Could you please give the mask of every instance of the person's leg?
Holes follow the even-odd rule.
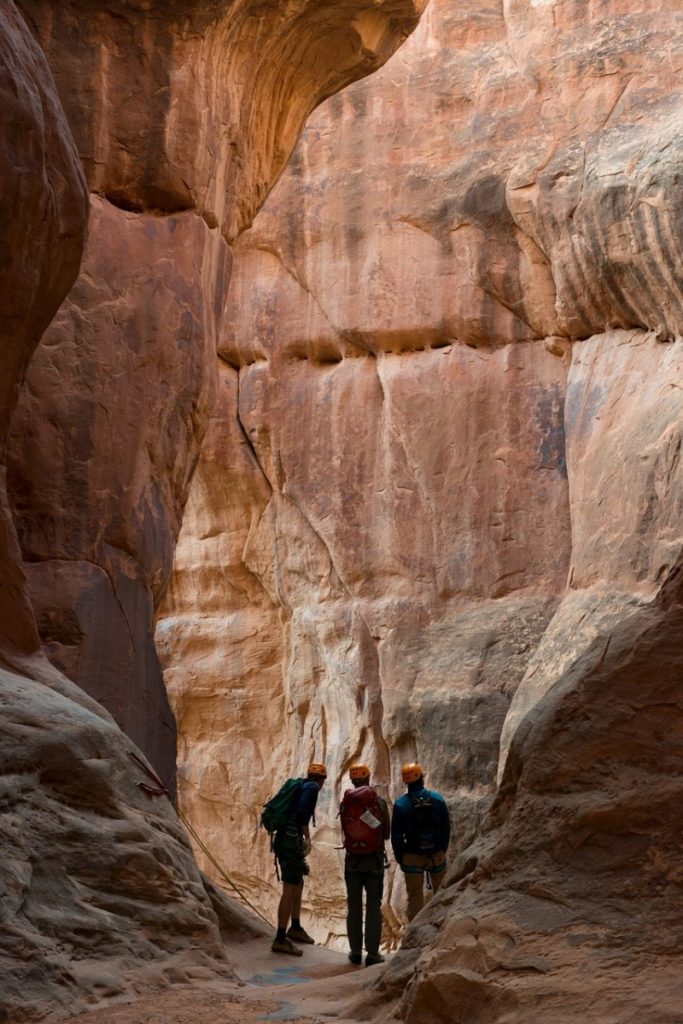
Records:
[[[282,886],[282,893],[278,908],[277,918],[278,928],[287,929],[292,913],[296,892],[299,887],[283,881]]]
[[[407,919],[411,922],[424,905],[424,868],[426,864],[426,859],[423,855],[406,853],[403,859],[403,866],[407,895]]]
[[[304,884],[303,879],[297,887],[295,887],[292,899],[291,916],[293,920],[299,921],[301,912],[302,898]]]
[[[285,953],[298,956],[302,955],[302,951],[290,939],[286,934],[287,926],[292,915],[292,911],[298,897],[300,903],[300,895],[303,884],[303,877],[297,862],[282,860],[280,864],[282,883],[282,893],[277,912],[278,929],[271,948],[274,952]]]
[[[308,934],[302,925],[300,919],[304,879],[302,878],[293,895],[291,917],[291,926],[287,932],[288,937],[298,943],[313,944],[315,940]]]
[[[416,871],[412,873],[406,873],[405,878],[407,894],[407,912],[408,920],[411,921],[424,906],[424,898],[423,875],[422,871]]]
[[[439,889],[445,876],[446,862],[446,855],[442,852],[438,852],[432,859],[431,865],[428,869],[433,892],[436,893]]]
[[[381,908],[383,892],[383,874],[373,873],[363,875],[366,897],[365,932],[365,947],[370,957],[375,959],[379,958],[379,948],[381,940],[382,922]]]
[[[346,873],[345,878],[347,893],[347,933],[351,957],[358,958],[357,963],[361,962],[363,942],[363,913],[362,898],[363,890],[362,873]]]

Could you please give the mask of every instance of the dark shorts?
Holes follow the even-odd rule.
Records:
[[[305,860],[303,852],[303,838],[298,830],[286,829],[277,833],[274,842],[274,851],[277,858],[280,870],[281,879],[285,884],[298,885],[302,883],[306,873],[305,866]]]

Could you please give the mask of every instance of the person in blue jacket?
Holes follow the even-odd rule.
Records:
[[[303,954],[296,944],[311,944],[315,941],[303,928],[300,918],[304,878],[309,869],[305,859],[311,849],[310,822],[314,814],[319,792],[325,781],[327,774],[325,764],[313,762],[308,767],[307,779],[302,782],[290,819],[275,835],[273,848],[278,861],[282,883],[282,894],[278,908],[277,931],[271,947],[272,951],[298,956]]]
[[[402,767],[402,777],[407,786],[407,792],[396,801],[393,808],[391,828],[391,842],[395,858],[404,874],[408,900],[407,915],[410,922],[424,906],[424,874],[428,873],[432,889],[436,892],[439,888],[444,876],[451,826],[447,805],[439,793],[425,788],[423,770],[419,763],[408,763]]]

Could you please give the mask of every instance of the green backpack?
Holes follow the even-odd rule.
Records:
[[[272,839],[274,834],[292,820],[297,802],[304,779],[299,778],[287,780],[276,794],[265,803],[262,812],[260,822],[262,827],[268,832]]]

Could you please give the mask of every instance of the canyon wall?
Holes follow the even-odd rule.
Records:
[[[51,661],[107,707],[127,734],[147,752],[170,790],[175,786],[175,728],[153,642],[153,613],[166,587],[187,493],[214,400],[216,346],[229,279],[230,241],[248,223],[283,166],[308,113],[324,97],[379,66],[415,25],[421,4],[407,0],[283,3],[214,2],[54,4],[26,0],[20,5],[46,51],[93,195],[90,235],[79,280],[35,355],[14,417],[9,445],[9,491],[41,637]]]
[[[0,647],[11,658],[40,648],[33,613],[25,593],[25,584],[15,532],[7,505],[5,460],[8,428],[26,368],[42,334],[77,275],[87,224],[86,190],[78,157],[43,54],[30,36],[14,4],[7,4],[0,13],[0,94],[3,112],[3,131],[0,140],[0,165],[3,180],[0,211],[0,247],[4,256],[0,284],[0,568]]]
[[[315,115],[276,190],[234,250],[232,303],[220,336],[220,394],[191,491],[171,586],[156,633],[180,733],[180,793],[187,814],[234,873],[271,912],[276,888],[265,845],[252,841],[260,804],[285,775],[303,771],[308,757],[326,758],[330,774],[318,820],[308,910],[319,938],[334,942],[344,931],[336,804],[351,759],[367,758],[381,786],[397,794],[401,759],[420,757],[432,784],[446,793],[454,816],[456,860],[446,889],[415,922],[383,985],[384,995],[406,988],[401,1015],[412,1024],[461,1021],[677,1020],[675,972],[680,794],[681,336],[681,13],[632,2],[433,0],[416,34],[379,75],[333,99]],[[390,882],[386,933],[395,942],[400,922],[400,887]]]
[[[411,0],[265,3],[46,3],[5,1],[0,12],[0,243],[7,256],[0,281],[0,485],[0,843],[5,858],[0,901],[0,985],[3,1020],[57,1019],[142,988],[230,974],[222,939],[258,931],[198,870],[177,816],[133,743],[138,741],[172,789],[175,757],[175,724],[167,703],[152,636],[153,614],[168,579],[185,499],[216,390],[216,347],[230,268],[229,242],[251,217],[284,164],[307,114],[321,98],[380,65],[415,25],[422,5]]]

